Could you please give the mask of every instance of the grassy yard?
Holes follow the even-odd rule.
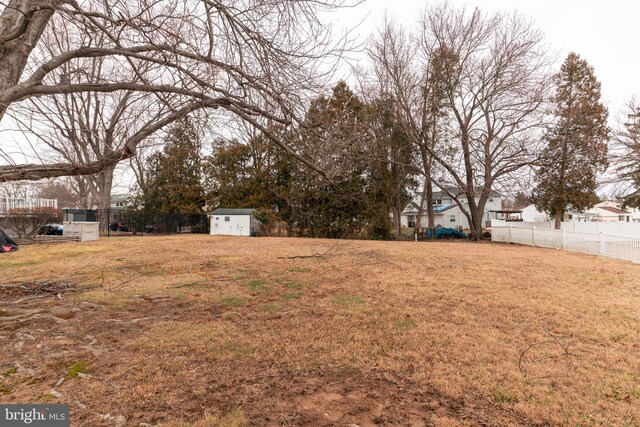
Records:
[[[0,255],[0,403],[70,403],[73,425],[254,426],[405,426],[547,425],[640,427],[640,266],[606,258],[536,248],[464,242],[392,242],[340,241],[281,238],[230,238],[192,235],[169,237],[121,237],[97,242],[24,247],[16,253]]]

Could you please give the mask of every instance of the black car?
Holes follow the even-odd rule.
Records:
[[[38,229],[37,234],[38,235],[56,235],[60,236],[63,235],[64,226],[60,224],[45,224]]]
[[[126,232],[130,231],[129,230],[125,223],[119,222],[114,222],[116,223],[112,223],[109,225],[109,229],[112,231],[119,231]]]

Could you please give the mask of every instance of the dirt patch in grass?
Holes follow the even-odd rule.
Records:
[[[60,246],[54,258],[35,245],[7,255],[9,283],[72,283],[83,292],[43,293],[36,299],[25,299],[0,285],[0,398],[3,403],[39,402],[72,404],[72,426],[107,426],[124,417],[126,425],[203,426],[279,425],[358,426],[436,425],[440,426],[589,425],[636,426],[640,415],[640,266],[619,261],[552,250],[478,243],[353,242],[339,246],[328,240],[179,236],[148,239],[116,238]],[[329,253],[321,258],[290,258]]]

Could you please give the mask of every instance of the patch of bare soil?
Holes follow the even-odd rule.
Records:
[[[196,423],[213,407],[222,415],[241,407],[245,425],[286,426],[377,426],[484,425],[527,424],[526,419],[489,401],[478,402],[479,393],[474,389],[462,398],[447,397],[427,383],[417,383],[401,373],[382,372],[378,370],[319,364],[307,370],[291,370],[274,359],[254,359],[246,357],[241,348],[232,350],[229,358],[187,349],[174,349],[163,352],[147,351],[127,345],[154,326],[172,322],[206,324],[224,315],[227,310],[219,305],[180,300],[171,294],[133,295],[117,310],[101,304],[55,298],[23,301],[12,307],[0,309],[0,322],[6,327],[0,337],[6,350],[0,368],[7,374],[0,377],[0,401],[9,403],[58,401],[72,404],[73,425],[101,426],[122,425],[151,425],[176,422]],[[79,364],[82,370],[76,376],[71,373]],[[235,319],[238,325],[249,326],[241,319]]]

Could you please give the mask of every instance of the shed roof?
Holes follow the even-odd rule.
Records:
[[[211,214],[212,215],[252,215],[256,210],[257,209],[241,208],[219,208],[214,210]]]

